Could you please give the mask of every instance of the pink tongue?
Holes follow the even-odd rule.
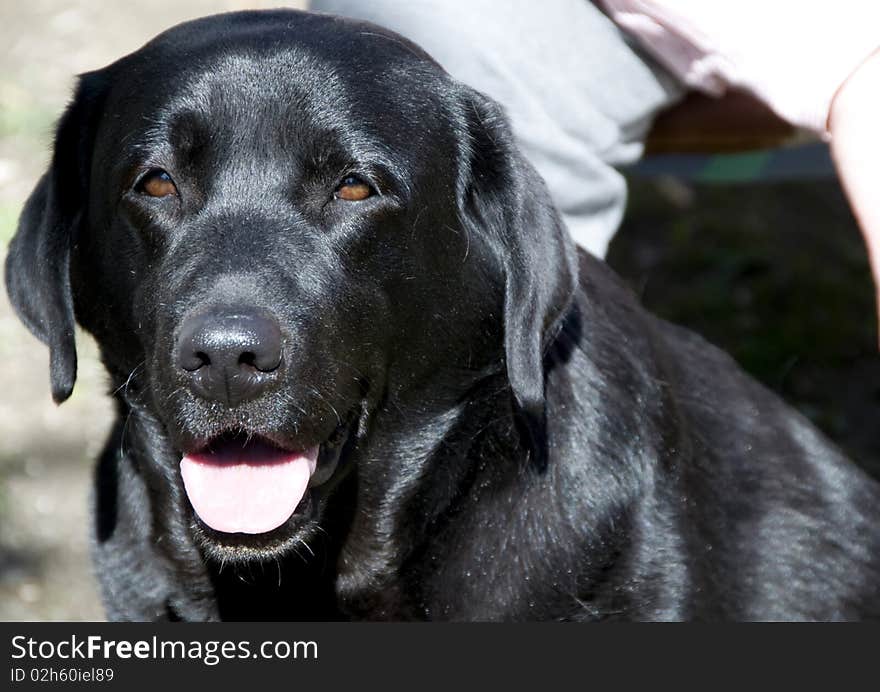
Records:
[[[316,467],[318,447],[299,452],[285,452],[260,441],[252,440],[246,444],[232,440],[218,445],[207,452],[184,456],[180,464],[184,486],[188,497],[196,513],[203,522],[213,529],[221,532],[255,534],[268,532],[283,524],[293,513],[304,495],[310,478]]]

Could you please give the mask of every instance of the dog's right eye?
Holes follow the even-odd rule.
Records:
[[[171,196],[176,196],[178,193],[176,186],[172,178],[166,171],[156,168],[148,171],[138,179],[133,189],[138,193],[152,197],[161,198]]]
[[[373,188],[359,176],[351,174],[344,178],[334,192],[334,198],[342,200],[352,202],[362,201],[369,197],[373,194]]]

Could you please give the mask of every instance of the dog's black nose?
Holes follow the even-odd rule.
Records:
[[[274,319],[256,311],[227,308],[208,311],[189,318],[185,321],[179,333],[176,356],[178,366],[185,372],[191,388],[199,396],[233,406],[256,397],[266,390],[276,378],[282,359],[282,340],[279,325]]]

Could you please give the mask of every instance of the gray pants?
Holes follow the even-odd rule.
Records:
[[[632,163],[642,155],[644,137],[656,112],[680,98],[683,88],[655,63],[635,49],[611,21],[587,0],[506,0],[310,0],[313,10],[368,20],[402,34],[427,50],[451,75],[499,101],[506,109],[521,148],[547,182],[556,204],[576,242],[602,258],[621,220],[626,202],[626,183],[615,167]]]

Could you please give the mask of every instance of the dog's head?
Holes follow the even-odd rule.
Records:
[[[427,442],[408,451],[401,426],[429,426],[458,407],[480,380],[501,375],[509,381],[511,419],[537,465],[543,458],[544,379],[542,357],[571,299],[576,280],[573,253],[538,177],[516,152],[507,123],[495,103],[453,80],[415,45],[375,26],[295,12],[253,12],[217,16],[181,25],[107,68],[81,76],[74,99],[58,125],[53,161],[28,201],[6,263],[9,295],[26,325],[51,349],[51,387],[56,402],[69,397],[75,381],[74,320],[96,336],[115,391],[133,415],[150,421],[154,442],[171,453],[153,456],[154,469],[204,545],[217,555],[276,554],[315,528],[330,490],[363,453],[378,430],[399,445],[385,460],[373,455],[358,471],[359,499],[376,503],[355,511],[378,513],[396,486],[388,478],[417,477],[430,458]]]

